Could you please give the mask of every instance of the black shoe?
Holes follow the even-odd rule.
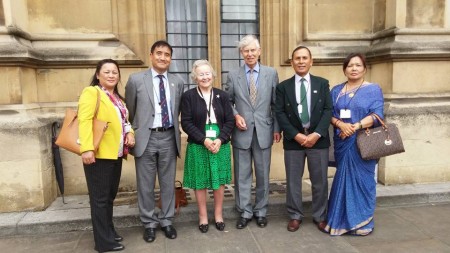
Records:
[[[155,232],[155,228],[146,228],[144,232],[143,239],[147,242],[152,242],[154,241],[156,237]]]
[[[209,229],[209,225],[207,224],[200,224],[199,226],[199,230],[203,233],[207,233],[208,229]]]
[[[264,228],[267,224],[267,218],[263,216],[254,216],[256,220],[257,225],[262,228]]]
[[[119,245],[115,247],[107,250],[101,251],[103,250],[97,250],[95,247],[95,250],[101,253],[106,252],[117,251],[121,251],[125,249],[125,246],[121,244],[117,244]]]
[[[225,227],[225,223],[223,222],[216,222],[215,225],[216,229],[220,231],[224,231]]]
[[[247,225],[251,220],[251,218],[247,219],[249,218],[239,217],[241,218],[237,221],[236,228],[238,229],[242,229],[246,227]]]
[[[120,245],[115,247],[110,250],[111,251],[121,251],[125,249],[125,246],[121,244]]]
[[[114,232],[114,239],[116,242],[120,242],[123,241],[123,237],[119,235],[116,231],[112,231]]]
[[[170,239],[175,239],[177,237],[177,233],[175,228],[171,225],[167,225],[169,226],[161,227],[161,228],[164,232],[166,237]]]

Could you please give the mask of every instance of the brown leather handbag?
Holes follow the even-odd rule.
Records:
[[[377,114],[371,114],[376,117],[381,124],[381,126],[372,129],[366,128],[363,132],[362,130],[357,133],[357,145],[360,152],[362,158],[366,160],[377,159],[387,156],[399,153],[405,152],[402,140],[398,129],[396,125],[392,123],[385,124]]]
[[[175,182],[175,207],[177,211],[175,212],[178,214],[180,210],[180,207],[184,207],[188,205],[186,190],[184,189],[182,184],[181,181],[177,180]],[[158,201],[157,205],[161,210],[161,196]]]
[[[61,130],[55,142],[56,145],[67,150],[76,154],[81,155],[80,149],[79,136],[79,124],[78,120],[77,111],[67,107],[65,116]],[[97,88],[97,99],[96,106],[94,114],[93,123],[93,136],[94,152],[97,151],[101,140],[104,134],[108,127],[108,123],[97,119],[97,116],[100,103],[100,92]]]

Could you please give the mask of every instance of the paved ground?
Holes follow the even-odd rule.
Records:
[[[226,232],[220,232],[212,227],[208,233],[203,234],[197,229],[196,222],[186,222],[175,224],[178,231],[178,238],[174,240],[166,239],[162,231],[158,232],[156,241],[152,243],[143,242],[142,236],[143,228],[135,227],[118,229],[119,233],[126,239],[122,242],[126,248],[124,252],[159,252],[164,253],[185,252],[189,253],[218,252],[330,252],[362,252],[366,253],[375,252],[422,252],[426,253],[437,252],[450,252],[450,203],[446,204],[430,204],[417,206],[393,207],[378,207],[375,214],[375,230],[372,235],[365,237],[344,236],[332,237],[317,230],[310,219],[306,219],[300,229],[294,233],[286,231],[287,217],[283,216],[270,216],[268,227],[259,229],[253,221],[246,229],[238,230],[234,227],[235,219],[226,220],[227,227]],[[91,230],[59,233],[4,236],[0,238],[0,248],[2,252],[93,252],[93,239]]]
[[[174,224],[178,231],[178,238],[174,240],[166,239],[161,231],[157,235],[156,242],[147,243],[142,240],[143,230],[140,223],[134,194],[120,196],[114,210],[114,219],[119,232],[124,238],[125,252],[189,252],[197,253],[210,252],[337,252],[450,252],[450,183],[420,184],[389,186],[377,185],[377,207],[375,215],[375,230],[372,235],[365,237],[356,237],[350,236],[332,237],[317,230],[308,215],[298,231],[293,233],[286,230],[288,219],[285,207],[285,184],[281,182],[271,182],[270,204],[268,212],[269,224],[267,228],[259,228],[253,221],[246,229],[236,230],[235,223],[238,215],[234,208],[233,193],[231,189],[225,199],[224,208],[224,216],[227,227],[225,232],[218,232],[211,221],[210,231],[206,234],[199,233],[197,226],[197,208],[191,192],[190,204],[182,209]],[[88,198],[84,196],[67,196],[65,205],[59,197],[47,210],[38,212],[0,213],[0,252],[94,252],[94,247],[90,218]],[[304,185],[304,203],[308,213],[311,205],[310,191],[305,180]],[[212,212],[212,205],[210,201],[208,210]]]

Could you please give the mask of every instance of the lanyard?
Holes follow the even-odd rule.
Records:
[[[207,110],[208,124],[211,124],[210,113],[211,109],[212,101],[213,90],[211,89],[209,101],[209,105],[207,105]],[[201,98],[205,100],[202,92],[200,89],[200,88],[197,87],[198,91],[200,94]]]
[[[364,82],[364,78],[361,83],[358,87],[354,93],[350,93],[354,95],[350,96],[350,99],[348,103],[346,101],[347,85],[348,81],[346,82],[344,86],[345,86],[345,90],[343,95],[344,99],[344,108],[346,111],[348,107],[353,98],[361,87]],[[341,92],[340,92],[336,101],[336,106],[339,99],[342,92],[342,89]]]
[[[106,93],[110,100],[119,110],[121,114],[123,122],[126,122],[126,116],[127,112],[125,107],[122,101],[118,98],[116,94],[112,94],[104,88],[105,87],[100,86],[102,90]]]

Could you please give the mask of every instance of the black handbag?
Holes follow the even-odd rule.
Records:
[[[387,156],[400,153],[405,152],[402,140],[398,129],[396,125],[392,123],[385,124],[377,114],[371,114],[376,117],[381,124],[381,126],[371,129],[367,128],[363,131],[359,131],[357,134],[357,146],[362,158],[366,160],[377,159]]]

